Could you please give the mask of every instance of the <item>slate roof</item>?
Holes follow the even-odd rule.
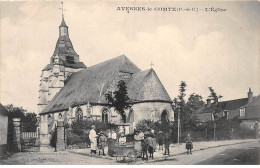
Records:
[[[67,67],[78,69],[79,68],[86,68],[85,64],[82,62],[78,62],[70,63],[65,60],[62,60],[64,66]]]
[[[0,115],[4,115],[7,116],[8,114],[8,112],[4,106],[0,103]]]
[[[133,102],[148,101],[161,101],[172,102],[166,90],[162,84],[158,77],[153,69],[147,69],[149,70],[142,71],[135,74],[132,77],[127,85],[129,92],[129,96]]]
[[[159,79],[153,69],[142,71],[125,56],[123,55],[112,59],[95,65],[82,70],[73,74],[68,80],[65,86],[61,90],[53,99],[44,109],[40,114],[57,111],[66,110],[71,106],[74,106],[82,104],[87,104],[87,102],[96,103],[107,104],[107,101],[104,95],[107,93],[109,87],[120,72],[127,72],[133,75],[132,76],[127,83],[128,95],[132,102],[149,101],[161,101],[172,102],[167,92],[161,83]]]
[[[58,27],[68,27],[65,22],[64,18],[62,18],[62,21],[60,26]]]
[[[245,108],[245,117],[241,117],[241,119],[260,119],[260,95],[259,95],[255,97],[252,101],[245,105],[240,108]]]
[[[55,50],[53,54],[54,57],[57,53],[58,54],[73,56],[78,55],[75,51],[71,42],[71,41],[68,36],[60,36],[58,39],[58,40],[56,44]]]
[[[197,114],[197,119],[202,122],[210,121],[212,118],[212,113],[204,113],[202,114]]]
[[[218,102],[217,105],[221,110],[228,110],[230,111],[235,110],[239,108],[248,103],[248,98],[240,98],[242,99],[238,99],[226,101]],[[206,113],[210,113],[214,112],[215,107],[216,105],[212,103],[208,108],[207,105],[205,105],[198,110],[197,111],[196,113],[199,114]]]

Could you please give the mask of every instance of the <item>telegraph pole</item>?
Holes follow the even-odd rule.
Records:
[[[178,114],[178,143],[180,143],[180,110],[177,106]]]

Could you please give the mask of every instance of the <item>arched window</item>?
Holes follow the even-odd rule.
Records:
[[[78,108],[76,112],[76,116],[74,117],[76,117],[76,121],[80,121],[83,120],[83,110],[82,112],[81,108]]]
[[[48,126],[49,127],[51,127],[53,123],[53,121],[54,121],[52,116],[51,115],[50,113],[47,118]]]
[[[63,114],[59,113],[58,119],[62,119],[62,115]]]
[[[106,107],[104,110],[103,108],[102,115],[102,123],[108,123],[108,113],[109,111]]]
[[[169,120],[167,111],[165,110],[164,109],[161,115],[161,120],[162,124],[164,124],[168,123]]]

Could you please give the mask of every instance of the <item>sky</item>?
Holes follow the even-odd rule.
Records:
[[[208,87],[213,87],[217,94],[222,95],[221,101],[247,97],[249,86],[256,96],[260,93],[259,82],[259,3],[255,2],[203,2],[141,1],[95,1],[64,1],[64,16],[69,29],[69,35],[75,50],[87,67],[124,54],[142,70],[151,68],[150,63],[154,64],[153,68],[157,74],[172,99],[177,96],[180,82],[185,80],[187,84],[187,97],[194,92],[201,95],[205,101],[210,93]],[[31,112],[37,112],[37,108],[41,70],[48,64],[53,53],[59,35],[58,28],[61,22],[61,5],[59,1],[36,1],[31,2],[0,2],[0,102],[4,105],[12,103],[16,106],[22,107]],[[165,7],[197,8],[202,10],[198,12],[186,11],[179,12],[167,11],[154,11],[155,8],[160,9]],[[117,10],[119,7],[148,7],[154,9],[151,11],[129,11]],[[206,12],[204,8],[215,8],[227,9],[223,12]]]

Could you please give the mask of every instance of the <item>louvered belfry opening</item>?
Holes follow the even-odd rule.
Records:
[[[73,64],[74,62],[74,57],[72,56],[66,56],[66,58],[67,62]]]

